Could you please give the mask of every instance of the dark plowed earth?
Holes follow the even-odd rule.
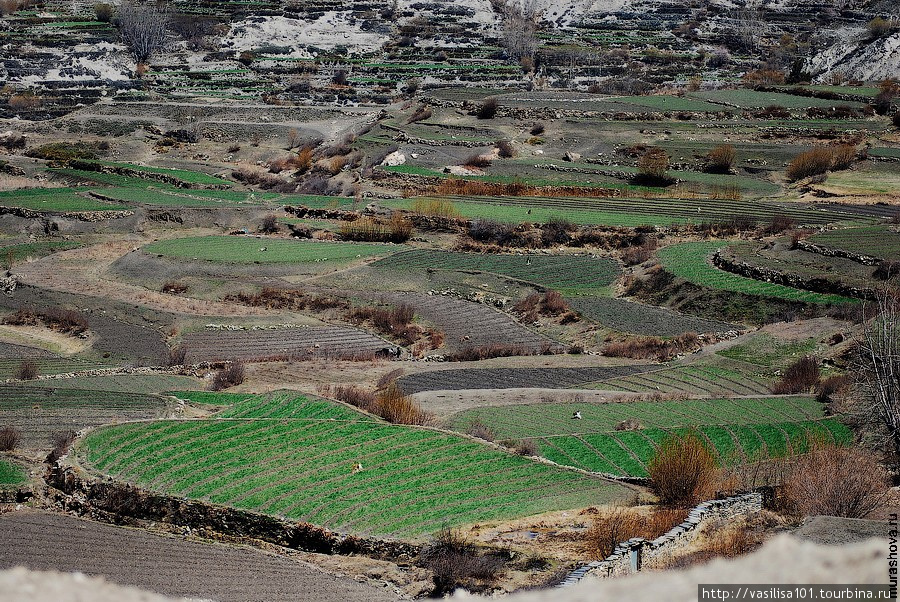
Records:
[[[356,355],[376,352],[392,346],[382,339],[358,329],[347,327],[324,326],[263,330],[241,331],[209,330],[186,334],[181,343],[187,351],[187,361],[192,362],[235,359],[248,360],[270,358],[298,359],[305,356]]]
[[[385,601],[398,599],[384,591],[349,580],[328,575],[307,564],[245,548],[233,548],[218,544],[195,543],[49,513],[17,512],[0,516],[0,569],[23,565],[34,570],[80,571],[87,574],[102,576],[115,583],[142,588],[170,596],[215,600],[219,602],[268,602],[291,601],[340,602],[354,600]]]
[[[436,326],[445,333],[445,344],[448,351],[456,351],[469,347],[477,347],[489,345],[505,345],[518,346],[536,351],[549,344],[555,347],[560,347],[556,342],[530,331],[507,315],[490,307],[477,303],[446,296],[396,292],[378,294],[377,298],[392,304],[406,303],[414,307],[415,313]]]
[[[0,359],[24,359],[47,358],[57,357],[53,353],[41,349],[8,343],[0,343]]]
[[[568,388],[582,384],[626,376],[659,368],[653,365],[638,365],[636,366],[562,368],[500,368],[439,370],[414,374],[401,377],[397,382],[407,395],[425,391],[475,389],[534,388]]]
[[[57,307],[75,307],[88,318],[88,328],[95,333],[97,339],[93,344],[94,351],[107,352],[114,358],[123,358],[136,365],[158,365],[164,362],[168,355],[168,348],[161,333],[151,328],[130,323],[124,318],[151,320],[165,318],[158,314],[149,316],[134,308],[112,302],[106,303],[98,299],[46,290],[29,286],[17,287],[13,296],[0,296],[0,308],[12,310],[21,309],[44,310]]]

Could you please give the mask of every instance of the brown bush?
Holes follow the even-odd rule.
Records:
[[[165,282],[161,288],[161,292],[169,294],[182,294],[186,292],[189,288],[187,284],[174,280],[170,280]]]
[[[864,449],[840,447],[828,444],[813,443],[808,453],[792,462],[787,471],[782,491],[782,499],[787,509],[803,516],[824,515],[852,518],[864,518],[878,508],[885,500],[888,489],[888,477],[886,472]]]
[[[245,375],[245,366],[243,362],[239,360],[232,360],[228,365],[216,372],[213,379],[210,387],[212,391],[220,391],[243,383]]]
[[[512,144],[509,140],[499,140],[496,144],[498,151],[498,156],[502,158],[512,158],[516,156],[516,151]]]
[[[616,508],[595,517],[591,526],[584,532],[582,543],[587,553],[596,559],[603,559],[611,555],[617,545],[630,539],[638,537],[651,540],[663,535],[686,518],[686,511],[681,509],[655,508],[648,516],[636,509],[628,508]]]
[[[476,153],[471,155],[465,159],[463,165],[467,167],[474,168],[485,168],[490,166],[492,162],[491,162],[490,158],[484,155]]]
[[[612,342],[605,345],[602,350],[602,354],[611,357],[626,357],[634,359],[656,359],[660,361],[666,361],[680,354],[694,351],[700,347],[700,339],[697,333],[689,332],[670,339],[665,339],[657,337],[634,337],[618,342]]]
[[[825,174],[833,166],[833,153],[831,149],[824,147],[818,147],[800,154],[791,161],[787,169],[786,175],[789,181],[795,181],[814,176]]]
[[[26,359],[21,362],[15,372],[14,378],[21,380],[33,380],[37,378],[39,374],[39,370],[37,364],[32,360],[28,360]]]
[[[546,129],[545,125],[541,123],[536,123],[538,124],[533,125],[529,131],[531,136],[538,136],[543,135]]]
[[[493,119],[496,115],[498,111],[498,102],[496,98],[492,97],[487,97],[482,103],[477,110],[476,115],[478,119]]]
[[[772,388],[772,392],[776,394],[793,394],[806,392],[818,382],[820,375],[820,370],[818,362],[815,358],[807,356],[798,360],[788,367],[782,377]]]
[[[466,347],[459,351],[447,355],[445,359],[448,361],[477,361],[500,357],[524,356],[540,354],[545,355],[553,353],[553,348],[551,344],[547,344],[539,350],[527,346],[511,344],[505,344],[495,343],[487,345]]]
[[[717,474],[716,460],[697,434],[669,436],[656,451],[648,463],[648,472],[651,482],[651,488],[664,505],[683,507],[692,505],[713,493]]]
[[[477,547],[466,539],[461,533],[446,527],[439,532],[434,541],[423,549],[419,559],[421,564],[432,571],[432,579],[434,584],[433,597],[441,597],[454,591],[460,587],[472,592],[487,591],[493,585],[504,566],[504,560],[496,553],[480,553]]]
[[[405,395],[396,384],[391,384],[376,395],[375,401],[372,411],[387,421],[396,424],[426,426],[434,424],[435,420],[433,415],[425,411],[410,397]]]
[[[831,148],[832,156],[832,161],[831,170],[844,170],[850,168],[856,159],[857,155],[856,147],[852,145],[839,145]]]
[[[263,233],[268,234],[272,234],[277,233],[280,229],[277,216],[273,214],[268,215],[264,216],[259,229]]]
[[[37,312],[26,309],[20,309],[3,319],[3,324],[33,326],[43,323],[47,327],[62,333],[76,335],[85,332],[88,327],[87,317],[76,311],[56,307]]]
[[[887,260],[879,262],[872,274],[873,278],[880,280],[885,281],[895,278],[900,274],[900,261]]]
[[[536,442],[532,439],[523,439],[516,442],[511,447],[515,453],[521,456],[530,457],[539,456],[539,450]]]
[[[5,426],[0,429],[0,451],[11,451],[16,448],[20,440],[20,434],[19,430],[11,426]]]
[[[482,439],[489,442],[493,442],[496,438],[496,432],[492,428],[485,424],[479,419],[475,419],[470,422],[466,430],[466,433],[474,437]]]
[[[349,404],[367,411],[371,411],[375,403],[375,393],[354,385],[337,385],[331,394],[334,398]]]
[[[347,316],[350,321],[356,324],[371,322],[376,329],[383,334],[399,339],[406,345],[414,343],[423,330],[412,323],[414,318],[414,308],[406,303],[398,306],[392,306],[383,308],[377,307],[358,307],[349,311]]]
[[[187,348],[181,344],[172,348],[168,352],[168,356],[167,361],[169,366],[181,366],[185,365],[187,352]]]
[[[328,296],[309,295],[298,289],[284,289],[272,287],[265,287],[257,294],[241,292],[235,295],[229,295],[224,298],[225,301],[236,302],[255,307],[264,307],[268,309],[285,309],[298,311],[309,308],[315,311],[321,311],[334,308],[343,309],[349,308],[349,303],[344,299]]]
[[[641,264],[652,258],[657,248],[657,238],[647,238],[641,245],[626,247],[622,252],[622,261],[627,266],[631,266]]]
[[[538,308],[541,298],[538,293],[532,293],[515,303],[512,309],[514,313],[518,314],[523,322],[532,323],[538,319]]]
[[[843,374],[839,375],[833,375],[820,381],[815,387],[816,399],[821,403],[831,403],[835,395],[847,390],[852,384],[852,378],[848,375]]]
[[[439,199],[426,199],[418,198],[413,200],[410,210],[415,214],[454,219],[460,218],[460,214],[451,200]]]
[[[615,427],[615,431],[628,431],[639,430],[643,428],[643,426],[639,420],[635,418],[629,418],[619,422]]]
[[[782,214],[776,214],[772,219],[769,225],[764,230],[766,234],[777,234],[793,228],[796,226],[796,221],[792,218]]]
[[[345,240],[369,242],[383,242],[402,243],[408,241],[412,234],[413,228],[412,223],[399,213],[395,213],[388,222],[370,217],[363,217],[353,221],[342,223],[339,232],[341,238]]]
[[[718,146],[711,150],[707,156],[706,163],[706,170],[711,173],[730,173],[733,167],[736,157],[736,153],[734,147],[729,144],[724,144]]]
[[[404,372],[403,368],[396,368],[381,376],[376,383],[376,389],[380,390],[388,386],[393,384],[402,376]]]
[[[569,307],[562,294],[557,291],[551,290],[547,290],[540,302],[540,311],[543,315],[550,316],[558,316],[569,311]]]
[[[429,106],[425,105],[421,105],[412,116],[408,119],[407,124],[411,124],[429,119],[432,115],[432,110]]]
[[[670,182],[667,173],[669,166],[669,158],[668,154],[664,149],[657,147],[650,147],[640,158],[637,163],[638,172],[636,180],[642,183],[650,185],[663,185]]]

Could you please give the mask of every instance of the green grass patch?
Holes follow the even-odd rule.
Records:
[[[260,239],[238,236],[205,236],[172,239],[153,243],[144,247],[144,252],[182,259],[195,259],[215,262],[245,264],[258,263],[279,264],[302,263],[323,263],[323,267],[342,265],[364,258],[385,256],[404,248],[397,245],[354,243],[339,243],[316,241],[298,241],[278,239]]]
[[[717,269],[710,263],[709,258],[715,251],[726,245],[719,241],[679,243],[662,249],[657,253],[664,268],[676,276],[698,285],[718,290],[817,304],[835,304],[853,302],[851,299],[837,295],[820,294],[744,277]]]
[[[26,482],[27,476],[24,470],[16,464],[4,459],[0,459],[0,486],[15,486],[20,485]]]
[[[117,211],[126,210],[127,206],[104,202],[82,195],[87,189],[67,188],[35,188],[9,191],[0,191],[0,206],[25,209],[40,212],[76,212]]]

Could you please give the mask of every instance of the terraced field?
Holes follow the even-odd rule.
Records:
[[[463,300],[448,296],[411,293],[379,293],[374,298],[396,304],[410,304],[414,309],[416,314],[433,324],[445,334],[444,348],[449,351],[456,351],[471,347],[490,345],[506,345],[520,347],[531,352],[538,352],[547,348],[557,351],[563,347],[556,342],[529,330],[506,314],[483,304]]]
[[[540,388],[563,389],[594,382],[646,372],[657,367],[649,364],[605,367],[551,368],[480,368],[444,369],[405,375],[398,380],[398,384],[407,395],[425,391],[481,389],[526,388]]]
[[[229,407],[217,414],[217,418],[250,419],[287,419],[365,421],[374,420],[370,417],[350,407],[330,401],[310,398],[291,392],[282,392],[263,396],[232,395],[233,401]],[[194,397],[188,393],[187,398]],[[220,397],[219,402],[224,400]]]
[[[100,162],[100,164],[108,167],[121,168],[140,173],[168,176],[183,183],[213,186],[223,186],[230,187],[234,182],[210,175],[206,173],[194,170],[176,169],[140,165],[129,163]]]
[[[332,356],[348,356],[372,354],[392,345],[388,342],[362,330],[350,327],[334,326],[315,326],[309,327],[257,330],[228,331],[224,330],[206,330],[184,334],[181,345],[187,350],[186,361],[193,363],[197,362],[235,359],[254,360],[281,357],[293,359]]]
[[[47,449],[52,447],[51,438],[56,433],[69,430],[74,430],[122,421],[148,419],[162,416],[166,413],[168,402],[159,396],[136,393],[51,388],[47,386],[17,385],[0,385],[0,424],[13,426],[22,432],[22,447],[37,449]]]
[[[17,372],[24,358],[29,358],[36,366],[39,374],[44,375],[61,374],[111,366],[113,361],[100,358],[90,358],[75,356],[70,357],[50,356],[39,356],[28,352],[25,356],[13,357],[0,358],[0,379],[13,378]]]
[[[379,260],[370,266],[375,269],[392,271],[456,270],[490,272],[524,281],[572,295],[597,293],[606,289],[622,273],[619,265],[611,259],[587,255],[548,256],[544,255],[489,255],[473,253],[454,253],[435,250],[408,250]]]
[[[155,394],[179,388],[201,387],[203,382],[199,379],[190,377],[160,374],[161,375],[124,375],[102,376],[86,376],[74,378],[63,378],[47,380],[23,381],[21,386],[45,388],[49,386],[55,389],[72,389],[127,393],[151,393]]]
[[[297,241],[277,239],[261,239],[239,236],[203,236],[180,238],[156,242],[144,247],[145,252],[180,259],[242,264],[265,263],[287,264],[296,263],[321,263],[325,267],[338,267],[362,258],[381,257],[402,250],[402,246],[384,244],[338,243],[315,241]]]
[[[24,483],[27,479],[25,472],[20,466],[4,459],[0,458],[0,487],[9,486],[16,486]]]
[[[634,227],[644,225],[668,226],[674,223],[691,223],[728,221],[737,216],[745,216],[764,223],[779,215],[785,215],[795,220],[798,224],[821,225],[853,217],[833,210],[829,211],[792,204],[781,204],[744,200],[737,201],[723,200],[652,198],[572,198],[448,196],[427,198],[451,202],[462,217],[493,219],[509,223],[532,222],[544,223],[554,218],[562,218],[577,224]],[[399,199],[380,202],[386,206],[411,210],[416,199]]]
[[[660,249],[658,255],[664,268],[676,276],[698,285],[718,290],[818,304],[835,304],[851,302],[851,299],[837,295],[825,295],[788,287],[777,284],[750,279],[717,269],[709,262],[709,256],[723,246],[721,241],[681,243]]]
[[[492,428],[500,439],[543,437],[609,432],[614,431],[619,423],[626,420],[637,420],[643,428],[669,429],[703,425],[726,424],[763,424],[781,422],[797,422],[824,418],[824,407],[811,398],[780,398],[690,400],[661,402],[571,403],[546,403],[472,409],[455,414],[448,421],[449,427],[463,432],[472,422],[480,422]],[[582,419],[576,420],[572,418],[574,411],[581,411]]]
[[[597,322],[607,327],[621,332],[649,336],[676,336],[685,332],[710,333],[737,330],[738,326],[722,322],[679,313],[669,309],[608,297],[570,297],[566,299],[572,308],[579,312],[583,317]]]
[[[167,421],[110,426],[91,432],[77,448],[87,464],[110,476],[159,491],[305,521],[346,532],[392,536],[417,537],[451,526],[529,515],[544,511],[601,503],[621,498],[627,490],[617,485],[548,466],[492,449],[461,437],[427,429],[390,425],[366,419],[352,420],[298,418],[304,414],[321,411],[312,404],[302,404],[299,411],[277,419],[226,418],[198,421]],[[237,405],[234,412],[266,415],[278,401]]]
[[[8,191],[0,191],[0,207],[9,207],[41,212],[52,212],[57,213],[68,212],[119,211],[128,209],[123,205],[103,202],[85,195],[86,189],[58,188],[34,188]]]
[[[13,263],[28,259],[35,259],[49,255],[55,252],[71,249],[80,246],[80,243],[73,241],[43,241],[39,242],[31,242],[0,246],[0,258],[8,268]]]
[[[388,590],[358,583],[347,577],[335,577],[300,561],[250,548],[157,535],[142,529],[124,528],[47,512],[26,511],[3,514],[0,518],[0,538],[5,543],[0,549],[0,570],[22,565],[37,571],[77,572],[102,576],[114,583],[141,588],[178,599],[215,600],[222,602],[286,602],[296,599],[300,591],[305,598],[325,602],[344,602],[348,600],[396,601],[397,597]]]
[[[699,433],[714,451],[721,463],[728,464],[745,460],[753,461],[799,453],[807,449],[810,438],[821,439],[848,446],[853,440],[852,432],[837,420],[829,418],[821,420],[780,423],[709,425],[680,429],[660,429],[656,428],[608,433],[598,433],[575,436],[569,435],[536,439],[543,456],[561,465],[577,467],[590,471],[625,476],[646,477],[646,467],[656,448],[669,436],[688,432]]]
[[[810,237],[809,242],[825,247],[884,259],[895,260],[900,259],[900,234],[889,226],[884,225],[866,227],[832,230],[820,233]]]

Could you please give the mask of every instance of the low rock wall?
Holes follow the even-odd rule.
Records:
[[[711,522],[733,520],[737,518],[751,515],[763,509],[763,495],[760,491],[723,499],[703,502],[691,510],[684,522],[676,526],[663,535],[651,541],[641,538],[634,538],[619,544],[610,556],[603,560],[590,563],[572,572],[559,587],[565,587],[575,584],[588,575],[603,578],[620,576],[640,571],[642,567],[651,568],[662,564],[676,552],[690,544],[697,536],[701,527]]]

